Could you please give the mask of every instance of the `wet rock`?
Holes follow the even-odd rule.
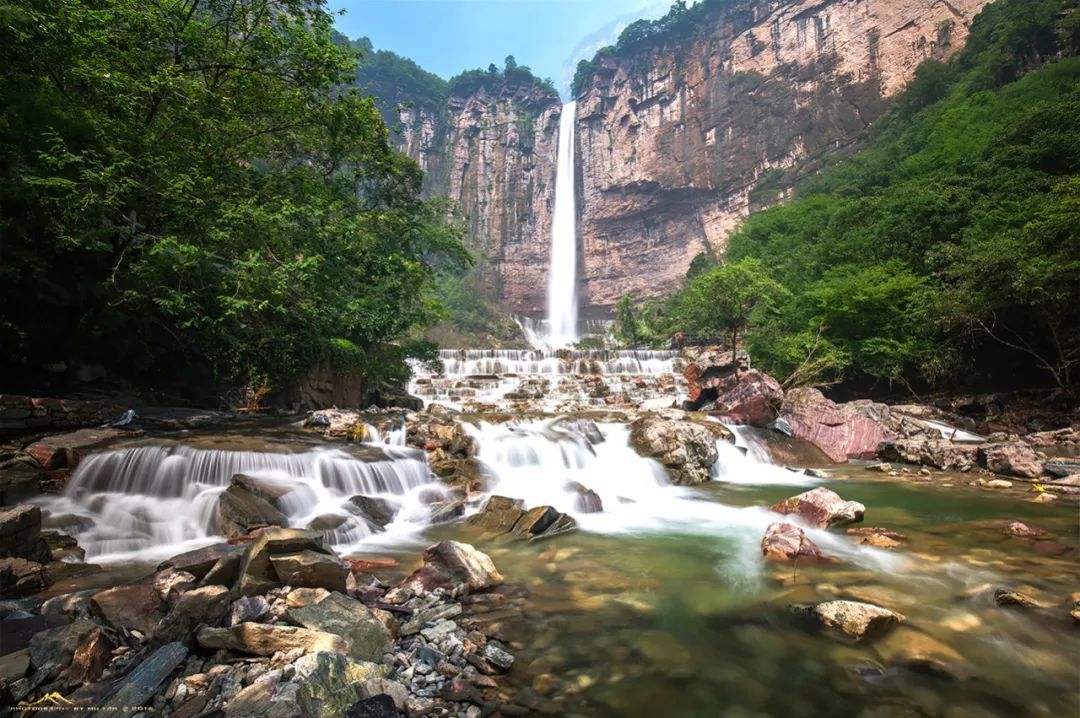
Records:
[[[0,595],[9,597],[28,596],[39,592],[52,585],[52,581],[45,567],[39,563],[20,558],[0,559]]]
[[[336,653],[319,652],[303,656],[294,663],[294,679],[300,686],[298,703],[302,711],[300,715],[321,718],[339,718],[349,708],[359,701],[372,697],[372,683],[385,678],[389,671],[387,667],[378,664],[357,662]]]
[[[482,530],[488,536],[505,536],[526,539],[549,537],[572,530],[576,527],[576,522],[573,518],[561,513],[549,506],[542,506],[526,511],[522,500],[499,496],[491,496],[480,511],[467,519],[469,525]]]
[[[842,463],[850,459],[871,459],[877,454],[879,443],[894,437],[888,426],[890,410],[885,405],[867,401],[850,402],[845,404],[837,404],[826,398],[820,391],[810,388],[796,388],[786,392],[780,412],[780,416],[791,430],[790,436],[812,442],[834,462]]]
[[[405,716],[397,708],[392,697],[387,694],[380,694],[358,702],[346,710],[344,718],[397,718]]]
[[[191,641],[199,625],[216,626],[223,621],[229,610],[230,601],[229,590],[223,586],[207,586],[188,591],[181,596],[166,616],[160,622],[153,632],[153,640],[159,644],[177,641],[184,642]]]
[[[549,424],[549,428],[568,432],[581,438],[591,445],[601,444],[605,441],[604,436],[594,421],[590,419],[578,417],[562,417],[553,421]]]
[[[174,569],[192,574],[197,580],[202,581],[212,572],[214,580],[205,583],[220,583],[220,585],[231,585],[235,578],[235,574],[244,551],[244,546],[225,543],[220,543],[180,554],[160,563],[157,570]]]
[[[1034,527],[1019,521],[1007,521],[1001,530],[1007,535],[1036,540],[1048,540],[1053,538],[1053,534],[1045,529]]]
[[[318,603],[326,598],[331,594],[328,590],[321,588],[298,588],[289,592],[286,598],[286,603],[288,608],[299,608]]]
[[[95,593],[91,598],[91,609],[93,614],[115,628],[135,629],[147,636],[153,631],[165,614],[166,607],[158,592],[152,584],[144,583],[120,586]]]
[[[431,504],[429,508],[430,512],[430,520],[433,524],[450,522],[464,516],[466,503],[464,500],[449,500],[447,501],[437,501]]]
[[[774,378],[760,371],[752,369],[741,373],[737,377],[733,376],[718,381],[715,386],[716,397],[712,402],[712,412],[723,416],[732,422],[758,427],[766,427],[776,419],[784,397],[783,389]]]
[[[385,499],[357,495],[349,499],[349,503],[358,517],[362,517],[373,530],[380,530],[393,521],[394,515],[393,509]]]
[[[794,514],[810,526],[823,528],[843,525],[862,521],[865,511],[865,506],[858,502],[846,501],[834,492],[824,487],[819,487],[784,500],[769,508],[772,512],[788,515]]]
[[[271,606],[264,596],[245,596],[238,599],[231,604],[228,615],[228,625],[233,626],[241,623],[258,621],[270,614]],[[322,589],[298,589],[289,594],[289,596],[300,591],[310,591]]]
[[[367,606],[340,593],[335,592],[317,603],[289,610],[288,615],[290,620],[306,628],[339,635],[347,642],[349,657],[359,661],[381,661],[384,654],[392,648],[392,637],[388,629],[375,617]]]
[[[948,646],[916,630],[901,627],[886,636],[875,644],[875,649],[884,661],[890,666],[901,667],[920,672],[926,672],[950,678],[966,678],[973,674],[971,666],[960,654]]]
[[[38,563],[45,564],[52,560],[51,551],[41,535],[41,509],[36,505],[22,504],[0,512],[0,559],[13,558],[21,558]]]
[[[115,642],[101,629],[99,628],[85,635],[80,639],[73,652],[70,666],[60,675],[59,679],[64,686],[73,687],[100,680],[105,670],[111,662],[113,657],[112,653],[116,646]]]
[[[1041,603],[1032,597],[1022,592],[999,588],[994,591],[994,600],[997,605],[1002,607],[1028,609],[1040,608],[1044,607]]]
[[[1001,489],[1013,488],[1013,483],[1009,481],[1000,479],[993,479],[980,484],[988,488]]]
[[[272,557],[298,553],[308,551],[333,556],[332,552],[326,547],[322,535],[317,532],[297,529],[269,528],[255,531],[254,540],[245,547],[237,572],[235,590],[238,595],[251,595],[264,594],[270,590],[280,586],[281,582],[271,562]]]
[[[308,653],[327,651],[344,654],[348,653],[348,645],[342,637],[332,634],[298,627],[255,623],[243,623],[230,627],[203,627],[197,633],[198,644],[204,648],[215,649],[224,649],[259,656],[272,656],[279,651],[288,651],[296,649]]]
[[[310,550],[305,550],[300,552],[271,556],[270,562],[281,584],[294,587],[323,588],[332,591],[345,591],[350,569],[347,563],[335,556]]]
[[[101,705],[102,709],[118,711],[129,711],[133,708],[143,706],[158,692],[159,687],[165,680],[186,658],[188,651],[186,647],[179,643],[171,643],[159,648],[142,660],[134,670],[125,677]]]
[[[386,600],[390,603],[401,603],[414,596],[439,588],[461,595],[494,587],[503,582],[503,577],[496,569],[490,557],[468,544],[452,541],[444,541],[427,548],[422,555],[424,565],[386,594]]]
[[[87,620],[76,620],[70,624],[42,631],[32,637],[29,644],[30,670],[43,672],[46,680],[51,680],[71,665],[76,650],[90,635],[100,630],[99,625]]]
[[[25,451],[36,459],[46,470],[67,469],[74,469],[82,457],[106,447],[120,440],[140,435],[142,433],[112,428],[98,428],[94,429],[82,429],[72,432],[45,437],[27,446]]]
[[[452,619],[461,614],[463,610],[461,605],[457,603],[448,603],[418,610],[410,619],[401,625],[400,633],[403,637],[416,634],[426,625],[441,620]]]
[[[481,657],[490,664],[504,671],[508,671],[512,666],[516,658],[511,654],[497,641],[491,640],[484,645],[480,652]]]
[[[969,471],[978,466],[978,447],[970,444],[959,444],[939,438],[924,439],[918,438],[885,441],[880,444],[877,454],[881,459],[931,467],[941,470]]]
[[[889,529],[874,527],[867,527],[865,528],[851,528],[846,530],[846,534],[856,537],[860,544],[867,545],[878,548],[883,548],[888,549],[897,548],[906,538],[903,534]]]
[[[91,607],[90,600],[97,591],[93,589],[86,590],[55,596],[47,600],[40,606],[41,615],[63,615],[73,620],[78,619],[89,619],[91,615]]]
[[[762,543],[762,553],[767,560],[776,561],[789,561],[822,562],[828,560],[819,549],[805,534],[799,527],[787,523],[772,523],[766,530]]]
[[[168,569],[155,573],[152,584],[164,602],[171,605],[185,592],[195,587],[197,580],[193,574],[174,569]]]
[[[1026,478],[1034,478],[1043,474],[1043,463],[1033,449],[1020,442],[1010,442],[985,445],[979,449],[980,462],[990,471],[998,474]]]
[[[869,603],[841,600],[835,600],[808,606],[795,606],[793,610],[810,619],[831,634],[837,637],[859,641],[877,638],[906,620],[903,615]]]
[[[603,504],[600,496],[594,491],[577,482],[570,482],[566,487],[577,494],[574,500],[574,510],[580,513],[598,513],[603,511]]]
[[[646,415],[631,423],[630,442],[639,455],[657,460],[664,466],[674,483],[682,485],[696,485],[709,480],[711,468],[718,458],[715,442],[718,436],[704,426],[687,421],[667,420],[657,415]]]
[[[737,373],[748,371],[750,366],[749,356],[743,351],[733,352],[718,346],[690,347],[683,351],[687,362],[683,374],[686,379],[690,402],[695,409],[716,397],[718,385],[724,382]]]
[[[233,538],[245,535],[256,529],[268,526],[286,526],[289,520],[278,506],[278,499],[293,489],[282,484],[237,473],[232,479],[230,486],[219,497],[217,507],[219,533],[228,538]]]
[[[28,647],[0,656],[0,683],[6,684],[10,684],[23,678],[29,672],[30,664],[30,653]]]

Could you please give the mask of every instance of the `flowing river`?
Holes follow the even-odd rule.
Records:
[[[578,532],[542,542],[481,544],[510,582],[523,584],[530,596],[524,613],[492,611],[487,617],[519,654],[511,680],[551,714],[622,716],[896,715],[965,717],[1077,715],[1075,655],[1080,655],[1080,638],[1061,605],[1078,586],[1076,508],[1036,505],[971,489],[876,479],[859,466],[831,467],[825,480],[770,463],[769,439],[760,432],[736,428],[736,444],[721,441],[710,481],[696,488],[672,486],[660,466],[630,449],[626,424],[598,421],[601,436],[588,441],[547,418],[494,423],[464,416],[489,475],[489,491],[568,512],[580,522]],[[326,536],[341,554],[395,556],[410,563],[421,548],[441,538],[476,540],[460,523],[428,526],[426,505],[446,492],[428,470],[424,453],[403,447],[401,428],[362,444],[321,443],[296,426],[244,422],[224,433],[186,432],[97,454],[80,464],[62,497],[42,499],[50,525],[76,535],[89,560],[122,570],[215,541],[215,500],[238,471],[278,483],[285,491],[280,503],[292,526],[307,526],[320,517],[341,516]],[[896,550],[867,547],[841,530],[808,530],[808,536],[838,561],[824,566],[768,564],[761,559],[760,536],[775,517],[766,506],[815,485],[825,485],[867,506],[866,526],[885,526],[905,536]],[[888,639],[871,645],[843,644],[805,629],[787,606],[836,598],[863,600],[891,607],[909,620]],[[386,531],[376,532],[344,507],[356,493],[385,498],[395,514]],[[992,601],[995,587],[1024,588],[1055,602],[1054,610],[1005,610]],[[1023,520],[1053,533],[1052,540],[1035,541],[1006,536],[997,521]],[[933,652],[926,671],[890,669],[891,651]],[[576,512],[574,481],[594,490],[604,503],[602,513]],[[927,636],[936,642],[930,646],[906,645]]]

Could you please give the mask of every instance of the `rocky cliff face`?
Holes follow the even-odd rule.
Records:
[[[758,191],[772,170],[790,167],[852,144],[927,58],[944,59],[963,46],[971,20],[989,0],[734,0],[709,14],[708,24],[690,40],[657,45],[627,58],[603,58],[578,97],[579,239],[583,270],[579,293],[589,305],[610,305],[626,290],[639,297],[661,294],[675,288],[697,253],[724,251],[728,234],[749,211],[777,198]],[[546,248],[546,234],[538,234],[532,242]]]
[[[505,305],[513,311],[538,311],[545,305],[558,131],[561,103],[557,95],[536,86],[518,86],[495,80],[465,95],[450,95],[444,112],[404,109],[400,114],[399,146],[425,170],[425,193],[430,196],[448,196],[462,207],[468,219],[470,242]]]

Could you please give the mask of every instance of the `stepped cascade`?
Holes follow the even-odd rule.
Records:
[[[444,349],[439,352],[441,371],[415,362],[409,391],[427,403],[434,402],[458,408],[491,408],[517,402],[519,408],[533,408],[547,410],[571,410],[576,408],[635,404],[648,399],[666,397],[668,406],[681,399],[685,389],[678,352],[661,350],[552,350]]]

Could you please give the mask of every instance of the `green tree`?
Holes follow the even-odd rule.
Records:
[[[349,87],[357,59],[332,33],[332,17],[321,2],[306,0],[100,0],[43,0],[6,7],[0,26],[0,103],[4,108],[0,132],[0,294],[3,359],[13,371],[58,359],[102,362],[115,373],[146,383],[173,382],[173,388],[198,387],[202,399],[226,382],[280,386],[318,361],[345,361],[374,387],[404,377],[406,355],[431,352],[413,339],[432,314],[431,289],[435,263],[466,263],[459,229],[447,223],[442,208],[421,201],[419,167],[390,148],[387,130],[372,99]]]
[[[615,318],[612,330],[615,339],[624,346],[631,346],[642,342],[645,337],[642,325],[637,315],[635,304],[629,293],[624,293],[615,306]]]

